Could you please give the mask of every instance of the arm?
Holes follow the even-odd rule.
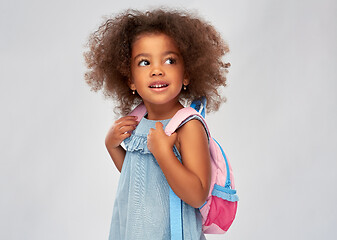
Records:
[[[108,151],[115,165],[119,172],[121,172],[126,152],[120,145],[120,144],[125,138],[130,137],[131,133],[136,127],[138,123],[137,120],[136,122],[137,117],[131,116],[127,116],[121,118],[114,122],[114,123],[110,129],[105,139],[105,144]]]
[[[156,123],[156,130],[150,131],[149,136],[153,132],[158,131],[151,137],[150,150],[154,155],[166,178],[170,186],[177,196],[181,198],[185,202],[193,207],[198,208],[205,202],[209,192],[211,178],[210,155],[208,145],[207,135],[203,126],[199,120],[191,120],[178,129],[177,134],[172,134],[169,138],[160,126],[161,123]],[[173,153],[173,145],[177,137],[180,144],[180,151],[182,159],[182,164]]]
[[[120,145],[118,147],[114,148],[108,148],[110,147],[106,144],[107,149],[115,165],[119,172],[121,172],[122,167],[124,160],[126,152]]]

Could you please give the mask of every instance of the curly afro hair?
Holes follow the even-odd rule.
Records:
[[[85,80],[92,90],[96,92],[103,88],[103,93],[106,98],[110,97],[118,103],[114,112],[123,115],[128,114],[134,106],[142,101],[141,97],[137,94],[133,95],[129,87],[128,82],[131,72],[130,68],[131,62],[132,45],[138,35],[146,33],[163,33],[174,39],[181,54],[185,65],[185,72],[189,78],[190,82],[186,91],[181,91],[179,99],[184,105],[195,99],[199,99],[204,95],[207,100],[207,112],[216,111],[219,107],[226,99],[220,96],[217,88],[226,86],[226,78],[227,68],[231,65],[228,63],[224,63],[222,59],[229,50],[227,45],[213,26],[189,13],[176,10],[168,10],[158,9],[151,11],[142,12],[135,10],[129,9],[112,18],[105,20],[103,24],[93,33],[89,36],[88,46],[89,50],[83,54],[89,70],[85,74]]]

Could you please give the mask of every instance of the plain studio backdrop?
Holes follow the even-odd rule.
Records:
[[[115,119],[112,101],[105,100],[101,92],[91,92],[83,77],[86,70],[82,54],[89,36],[103,21],[103,16],[109,16],[130,7],[143,10],[162,5],[194,11],[215,26],[229,44],[231,52],[226,59],[232,64],[228,77],[228,85],[222,92],[228,98],[217,113],[206,115],[213,138],[221,142],[232,164],[240,200],[236,219],[227,235],[207,235],[207,239],[229,239],[233,240],[252,239],[336,239],[337,207],[336,174],[337,72],[337,1],[273,1],[267,0],[249,1],[171,1],[168,5],[163,1],[83,1],[1,0],[0,31],[1,120],[0,211],[0,240],[75,240],[101,240],[108,238],[112,211],[119,175],[104,145],[106,133]]]

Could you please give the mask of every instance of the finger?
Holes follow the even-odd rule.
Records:
[[[156,122],[155,127],[157,129],[162,129],[163,131],[163,124],[160,122]]]
[[[122,141],[127,138],[131,136],[131,133],[130,132],[126,132],[120,135],[120,140]]]
[[[129,126],[133,125],[137,126],[139,122],[138,122],[134,120],[127,120],[117,123],[117,127],[120,128],[124,126]]]
[[[135,130],[136,128],[136,126],[132,125],[130,126],[122,126],[118,131],[121,133],[123,133]]]
[[[117,123],[119,123],[126,120],[137,120],[137,116],[126,116],[122,117],[115,121]]]
[[[115,123],[115,124],[119,124],[125,122],[131,122],[129,121],[134,122],[140,122],[136,120],[138,119],[131,117],[126,117],[124,118],[118,119]]]

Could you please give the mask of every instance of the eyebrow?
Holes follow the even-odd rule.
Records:
[[[134,60],[140,57],[150,57],[151,55],[147,53],[141,53],[137,55],[134,57]],[[174,54],[178,56],[180,56],[180,54],[174,51],[167,51],[163,53],[162,56],[165,56],[170,54]]]

